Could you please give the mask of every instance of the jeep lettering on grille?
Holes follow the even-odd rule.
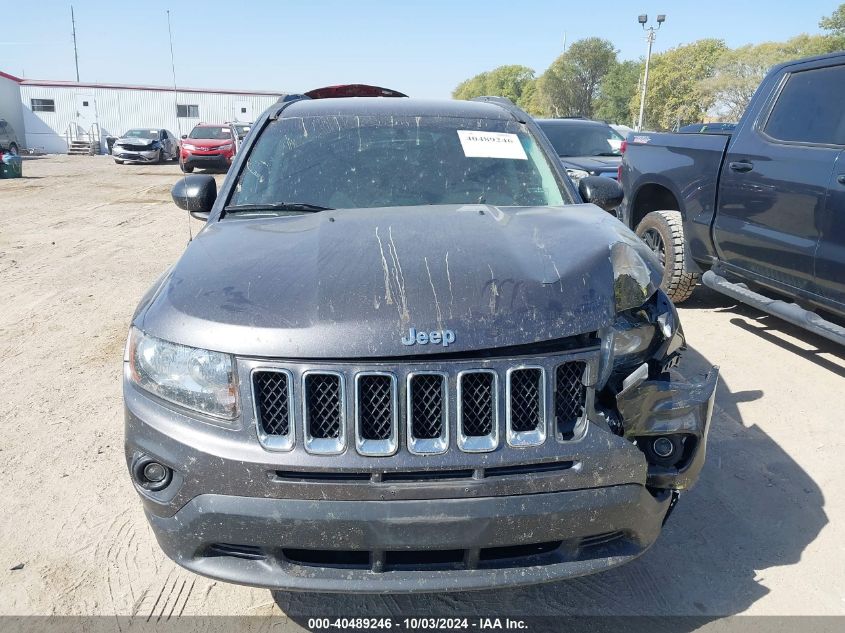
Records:
[[[401,339],[402,345],[411,346],[417,344],[421,345],[432,344],[440,344],[445,347],[455,341],[455,333],[451,330],[437,330],[429,332],[418,331],[413,327],[409,329],[407,336]]]

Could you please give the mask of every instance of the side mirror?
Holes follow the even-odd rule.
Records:
[[[617,181],[605,176],[588,176],[581,179],[578,184],[578,189],[581,196],[585,202],[594,204],[606,211],[614,213],[616,208],[620,205],[623,199],[623,190]]]
[[[188,135],[187,134],[183,134],[182,136],[181,134],[181,139],[187,139],[188,137]]]
[[[174,202],[179,208],[189,211],[192,217],[203,220],[207,220],[217,196],[216,182],[213,176],[202,174],[204,175],[189,175],[182,178],[174,185],[171,191],[171,195]]]

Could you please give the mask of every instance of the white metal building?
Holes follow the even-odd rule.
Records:
[[[146,86],[23,79],[0,71],[0,118],[6,119],[15,129],[19,139],[25,147],[51,153],[65,153],[71,139],[94,140],[98,137],[119,136],[129,129],[138,127],[165,128],[178,135],[186,134],[199,122],[251,121],[277,100],[282,93],[253,91],[215,90]]]

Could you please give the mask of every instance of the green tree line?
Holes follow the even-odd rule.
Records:
[[[707,118],[735,122],[744,110],[759,83],[772,66],[788,60],[845,49],[845,3],[830,15],[821,19],[819,26],[825,33],[817,35],[802,34],[783,42],[767,42],[730,49],[721,39],[703,39],[652,55],[644,123],[651,129],[670,129]],[[453,98],[466,99],[486,95],[506,96],[533,116],[550,117],[583,116],[632,126],[639,112],[644,61],[621,61],[611,41],[592,36],[575,42],[540,75],[530,68],[520,65],[505,65],[477,75],[460,83],[453,91]]]

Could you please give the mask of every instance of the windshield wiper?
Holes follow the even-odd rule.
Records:
[[[615,152],[598,152],[600,153],[593,154],[593,156],[604,157],[614,157],[619,156],[622,154]]]
[[[243,204],[231,205],[224,207],[224,211],[228,213],[247,212],[278,211],[289,211],[316,212],[330,210],[334,208],[301,202],[279,202],[277,203],[265,203]]]

